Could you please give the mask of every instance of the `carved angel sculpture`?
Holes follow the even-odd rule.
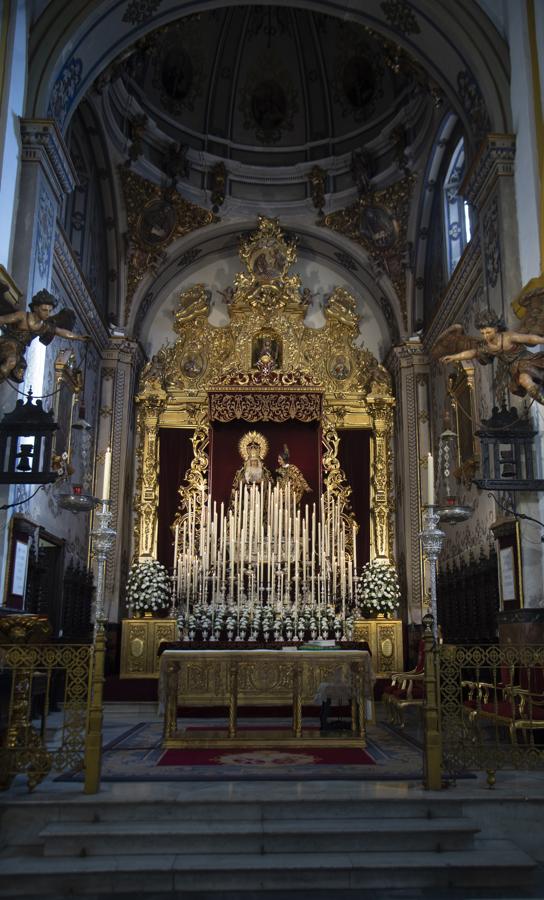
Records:
[[[520,320],[519,331],[522,333],[540,334],[544,332],[544,287],[538,287],[529,291],[512,302],[512,308]]]
[[[497,392],[499,396],[507,390],[522,397],[527,394],[539,403],[544,404],[543,388],[544,384],[544,352],[531,353],[526,347],[544,344],[544,336],[507,330],[500,319],[493,311],[485,310],[477,315],[475,323],[481,334],[480,339],[466,335],[461,325],[457,324],[453,325],[440,335],[432,350],[433,357],[445,363],[461,360],[475,359],[482,364],[489,364],[495,357],[498,361],[497,384]]]
[[[76,334],[72,330],[75,320],[74,312],[66,308],[61,309],[55,316],[50,315],[57,301],[46,289],[40,291],[32,298],[29,311],[19,311],[0,316],[0,326],[4,327],[0,340],[0,382],[9,378],[19,383],[24,380],[27,363],[24,354],[34,338],[38,337],[43,344],[47,345],[57,336],[78,341],[89,341],[89,336]]]

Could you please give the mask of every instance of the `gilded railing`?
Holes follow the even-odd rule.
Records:
[[[486,771],[489,787],[494,784],[496,771],[504,770],[536,769],[544,766],[544,646],[526,644],[512,645],[465,646],[443,645],[436,648],[429,632],[426,636],[425,698],[423,711],[425,727],[425,780],[427,788],[438,789],[444,776],[454,777],[467,772]]]
[[[7,711],[4,717],[7,723],[0,738],[0,789],[7,789],[18,774],[26,776],[29,790],[33,790],[49,773],[85,769],[85,791],[90,792],[98,791],[100,771],[101,723],[101,695],[104,660],[103,635],[98,635],[94,645],[62,645],[49,643],[28,645],[6,644],[0,646],[0,672],[7,687]],[[100,708],[100,716],[91,714],[98,701]]]
[[[443,646],[440,655],[440,691],[443,762],[446,771],[455,772],[474,769],[487,771],[490,785],[494,780],[494,773],[501,769],[529,769],[544,766],[544,647],[533,645]]]

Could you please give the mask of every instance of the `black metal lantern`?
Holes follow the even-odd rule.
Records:
[[[54,420],[52,411],[44,411],[41,400],[32,403],[32,390],[29,390],[26,402],[20,398],[11,412],[5,414],[0,424],[0,483],[9,484],[44,484],[54,482],[58,477],[58,471],[51,471],[52,440],[53,432],[59,427]]]
[[[481,457],[482,477],[473,481],[481,489],[516,491],[527,491],[544,490],[544,480],[534,478],[533,442],[537,432],[527,417],[521,419],[516,408],[507,409],[505,405],[501,409],[494,407],[492,415],[488,420],[482,420],[482,428],[475,433],[481,443]]]

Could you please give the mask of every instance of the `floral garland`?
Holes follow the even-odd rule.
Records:
[[[364,565],[356,584],[356,603],[363,615],[370,616],[382,613],[387,617],[394,617],[398,610],[401,594],[397,572],[394,567],[383,561],[375,560]]]
[[[172,604],[172,590],[171,581],[166,567],[154,559],[146,562],[133,564],[129,572],[126,590],[126,595],[129,611],[144,613],[148,612],[152,613],[169,609]]]

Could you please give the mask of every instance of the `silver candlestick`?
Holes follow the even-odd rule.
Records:
[[[423,530],[419,533],[424,555],[430,563],[430,582],[431,612],[433,619],[433,634],[436,642],[438,638],[436,564],[442,548],[446,534],[437,527],[440,520],[440,514],[436,506],[429,505],[423,507]]]
[[[90,532],[93,540],[93,548],[97,561],[97,577],[95,611],[95,633],[97,624],[105,618],[104,607],[106,565],[108,553],[113,545],[116,537],[116,531],[110,525],[112,514],[109,507],[110,503],[106,500],[101,500],[101,509],[96,511],[95,515],[98,520],[98,525]]]

